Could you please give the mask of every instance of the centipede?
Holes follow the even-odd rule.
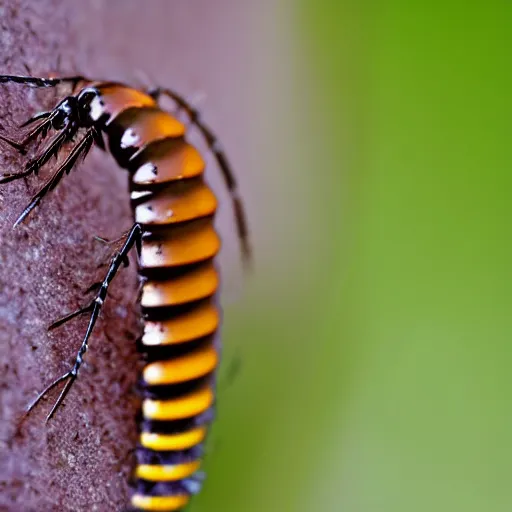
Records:
[[[0,185],[37,175],[42,168],[55,160],[49,176],[16,220],[15,227],[24,222],[50,192],[97,147],[112,156],[117,166],[128,172],[130,201],[134,224],[123,236],[90,303],[58,320],[49,327],[53,329],[81,315],[88,315],[89,321],[74,363],[67,372],[50,382],[26,408],[27,415],[56,388],[60,391],[46,418],[50,422],[76,382],[96,324],[109,293],[109,287],[120,269],[126,266],[133,248],[136,252],[137,270],[141,285],[138,296],[141,330],[137,345],[142,354],[143,368],[140,377],[141,406],[138,417],[139,428],[133,473],[130,479],[130,495],[126,511],[182,511],[201,490],[204,478],[203,464],[205,442],[215,416],[217,375],[220,363],[220,335],[222,312],[219,296],[220,275],[217,261],[222,241],[214,223],[219,201],[205,178],[206,159],[199,149],[190,143],[188,129],[196,127],[220,171],[231,201],[243,262],[250,263],[251,251],[245,210],[230,163],[215,134],[203,120],[199,112],[184,96],[166,88],[142,89],[116,81],[91,80],[83,76],[40,77],[17,75],[0,75],[0,83],[35,88],[55,88],[59,93],[53,109],[35,114],[19,126],[25,133],[20,140],[0,133],[0,140],[24,155],[35,145],[35,153],[18,172],[0,175]],[[186,119],[162,105],[163,98],[170,99]],[[63,87],[68,94],[59,94]]]

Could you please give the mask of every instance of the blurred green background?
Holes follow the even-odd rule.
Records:
[[[512,5],[507,1],[469,2],[354,2],[303,1],[285,9],[293,18],[289,51],[294,75],[279,119],[270,122],[266,134],[254,129],[255,143],[281,145],[281,158],[268,160],[263,152],[258,159],[272,190],[272,176],[292,189],[301,200],[295,211],[282,196],[276,210],[292,220],[274,259],[265,253],[264,262],[247,281],[243,299],[226,307],[226,360],[243,344],[243,370],[232,386],[220,389],[219,419],[214,429],[207,465],[208,479],[204,491],[194,502],[194,511],[341,511],[345,512],[454,511],[512,511],[511,316],[510,280],[511,248],[510,70]],[[300,210],[300,223],[291,219]],[[274,115],[270,108],[261,117]]]

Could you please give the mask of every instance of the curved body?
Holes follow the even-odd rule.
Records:
[[[15,83],[38,87],[53,87],[63,84],[72,85],[73,91],[83,82],[77,93],[66,97],[52,110],[34,115],[23,126],[36,125],[19,142],[0,134],[1,140],[22,151],[38,138],[56,132],[42,151],[29,161],[22,172],[0,175],[0,184],[37,174],[66,144],[74,145],[65,160],[57,168],[18,218],[15,226],[24,220],[65,175],[69,173],[94,145],[109,150],[119,166],[128,171],[134,223],[121,248],[114,256],[94,300],[87,306],[55,322],[50,328],[56,327],[83,313],[90,313],[89,323],[73,367],[43,390],[28,408],[28,412],[56,387],[66,383],[46,419],[51,418],[77,379],[95,325],[108,293],[109,286],[134,245],[139,253],[139,274],[142,281],[141,305],[144,328],[139,344],[147,361],[140,380],[143,398],[131,510],[176,512],[183,509],[200,489],[202,478],[200,470],[203,446],[213,414],[215,395],[215,376],[220,356],[218,336],[221,313],[217,298],[219,279],[214,260],[220,248],[220,239],[213,226],[218,202],[203,178],[205,163],[198,150],[186,141],[186,126],[178,119],[158,106],[157,100],[160,94],[168,96],[187,113],[191,124],[197,127],[218,162],[231,197],[243,254],[248,259],[250,252],[242,203],[236,194],[236,183],[225,156],[211,130],[202,123],[197,112],[179,95],[168,89],[146,92],[113,82],[93,82],[81,76],[62,78],[42,78],[0,74],[0,83]]]
[[[203,178],[204,162],[198,151],[184,140],[185,126],[172,115],[160,109],[152,97],[139,91],[118,84],[100,83],[92,86],[98,91],[97,104],[92,105],[91,116],[97,115],[107,139],[107,146],[119,165],[130,172],[130,188],[135,222],[142,226],[142,240],[139,270],[143,283],[141,302],[144,314],[144,333],[141,339],[141,346],[148,360],[142,375],[143,400],[141,429],[135,474],[136,486],[131,505],[141,510],[181,510],[199,483],[193,477],[199,467],[208,423],[211,419],[214,399],[214,376],[219,360],[218,346],[215,341],[219,326],[220,312],[216,298],[218,275],[213,260],[220,248],[220,241],[213,225],[217,205],[215,197]]]

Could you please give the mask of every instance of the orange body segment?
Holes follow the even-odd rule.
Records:
[[[141,91],[120,84],[110,83],[100,85],[97,88],[101,95],[97,97],[92,101],[91,108],[91,118],[97,119],[106,114],[109,116],[108,124],[112,123],[120,113],[130,108],[135,108],[156,107],[156,102],[152,97]]]
[[[150,321],[146,322],[142,339],[143,345],[152,346],[177,344],[191,341],[212,334],[219,327],[220,317],[218,310],[211,301],[205,301],[189,311],[163,321]]]
[[[161,451],[178,450],[185,450],[197,445],[205,439],[206,435],[206,427],[198,427],[198,428],[181,433],[175,434],[162,434],[147,432],[142,432],[140,438],[141,445],[149,449]]]
[[[159,140],[148,145],[140,156],[141,163],[135,172],[132,178],[133,183],[137,185],[156,185],[184,179],[192,178],[200,176],[204,171],[205,167],[205,163],[200,153],[191,145],[182,138],[168,138],[163,140]]]
[[[116,128],[120,138],[119,143],[121,150],[129,148],[141,149],[151,142],[168,137],[180,137],[184,135],[185,131],[185,126],[179,120],[167,113],[157,108],[145,108],[136,110],[132,109],[126,110],[118,116]]]
[[[221,245],[220,239],[210,219],[206,221],[200,221],[181,226],[176,226],[171,237],[167,239],[149,238],[143,245],[141,255],[141,262],[144,268],[152,268],[173,267],[195,263],[214,257],[219,252]]]
[[[147,225],[159,225],[174,224],[213,215],[217,207],[217,201],[213,193],[209,187],[202,182],[195,183],[185,182],[178,182],[168,189],[154,198],[147,201],[135,208],[135,221]]]
[[[169,360],[154,362],[147,365],[143,372],[143,379],[149,385],[162,385],[175,384],[199,378],[205,376],[214,370],[218,362],[218,354],[213,346],[210,342],[208,345],[192,352],[186,354]]]
[[[153,420],[163,420],[167,421],[183,419],[198,415],[204,412],[213,404],[214,398],[212,389],[208,386],[178,398],[167,400],[161,400],[145,399],[142,406],[144,419]]]
[[[217,289],[219,283],[217,271],[211,262],[205,264],[173,279],[162,281],[149,281],[143,287],[141,302],[142,307],[152,307],[175,306],[206,298],[214,294]]]

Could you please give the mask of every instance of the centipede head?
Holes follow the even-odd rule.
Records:
[[[58,104],[56,108],[54,109],[51,121],[53,128],[57,130],[61,130],[71,123],[77,121],[79,118],[79,112],[77,98],[74,96],[68,96]]]
[[[78,108],[78,114],[81,126],[88,127],[98,123],[103,114],[103,110],[98,91],[92,87],[86,87],[80,91],[76,97]]]

